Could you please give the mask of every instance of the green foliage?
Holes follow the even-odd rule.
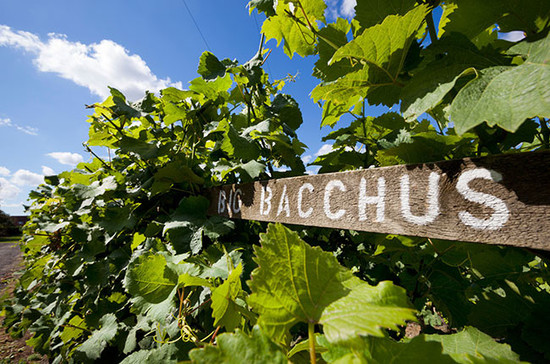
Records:
[[[238,330],[230,334],[223,334],[218,337],[216,346],[207,346],[202,349],[195,349],[190,354],[192,361],[196,363],[213,363],[236,364],[245,362],[248,363],[280,363],[282,364],[287,363],[286,357],[280,348],[268,339],[257,326],[253,328],[250,336]]]
[[[550,304],[550,272],[547,254],[525,250],[401,236],[265,224],[207,216],[209,201],[202,195],[212,186],[305,174],[301,156],[306,147],[296,137],[304,119],[293,97],[281,93],[285,80],[271,81],[262,68],[264,47],[245,64],[206,52],[200,57],[197,77],[186,90],[168,88],[132,103],[114,88],[106,101],[93,105],[87,149],[104,149],[111,158],[82,163],[76,169],[46,178],[46,183],[31,193],[31,217],[23,235],[26,266],[12,299],[2,304],[3,325],[16,337],[31,331],[30,345],[56,363],[105,362],[301,362],[318,360],[343,363],[370,362],[509,362],[550,360],[548,308]],[[325,18],[326,4],[320,0],[252,0],[248,8],[265,13],[264,34],[282,43],[286,54],[317,57],[313,73],[320,81],[311,95],[324,108],[320,125],[334,128],[323,140],[332,143],[333,150],[312,162],[324,173],[404,163],[419,163],[550,147],[548,75],[550,5],[545,0],[516,1],[358,1],[355,19],[336,18],[332,23]],[[525,31],[527,38],[514,44],[498,38],[498,29]],[[381,104],[390,108],[380,115],[368,115],[368,104]],[[411,340],[409,329],[415,325],[422,332]],[[443,12],[438,25],[434,23],[434,10]]]

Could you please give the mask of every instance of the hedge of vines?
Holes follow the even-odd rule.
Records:
[[[190,361],[199,363],[246,362],[286,363],[319,362],[358,363],[417,362],[456,363],[550,361],[550,273],[547,253],[523,249],[422,238],[230,220],[207,216],[204,190],[216,185],[301,175],[307,171],[300,157],[306,148],[296,134],[303,121],[297,102],[283,91],[286,80],[271,81],[263,68],[266,51],[262,48],[245,64],[204,52],[199,61],[198,74],[186,90],[168,88],[132,103],[114,88],[106,101],[93,105],[88,142],[84,144],[94,160],[52,177],[31,194],[31,216],[23,240],[26,266],[12,298],[2,302],[4,324],[14,336],[33,333],[28,343],[55,363],[108,362],[147,363]],[[323,0],[252,0],[248,7],[267,15],[262,30],[267,39],[276,38],[287,54],[317,58],[313,74],[320,80],[311,97],[323,107],[322,125],[334,128],[324,139],[333,143],[333,150],[311,162],[325,172],[545,149],[549,148],[550,87],[550,2],[544,0],[514,1],[358,0],[354,18],[327,19]],[[521,30],[527,37],[517,43],[498,38],[498,33]],[[368,115],[368,104],[388,107],[382,115]]]

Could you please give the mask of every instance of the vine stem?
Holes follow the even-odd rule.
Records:
[[[314,328],[315,324],[309,321],[308,326],[309,347],[310,361],[311,364],[316,364],[316,362],[315,339]]]
[[[433,44],[437,42],[438,40],[437,35],[437,31],[436,31],[434,22],[433,17],[433,11],[430,11],[426,16],[426,20],[430,37],[431,43]]]

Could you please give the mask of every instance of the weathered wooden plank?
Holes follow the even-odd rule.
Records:
[[[550,152],[533,152],[414,165],[403,165],[336,173],[270,180],[246,184],[217,187],[209,190],[210,204],[209,214],[243,219],[416,236],[505,245],[550,250]]]

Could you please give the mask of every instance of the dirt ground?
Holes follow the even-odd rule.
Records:
[[[20,339],[13,339],[0,325],[0,364],[15,363],[48,363],[48,359],[33,352],[32,348],[26,345],[25,341],[29,339],[29,335]],[[0,298],[6,291],[11,292],[15,286],[15,280],[17,273],[22,267],[22,260],[20,251],[17,244],[11,243],[0,242]],[[0,324],[4,318],[0,316]]]

